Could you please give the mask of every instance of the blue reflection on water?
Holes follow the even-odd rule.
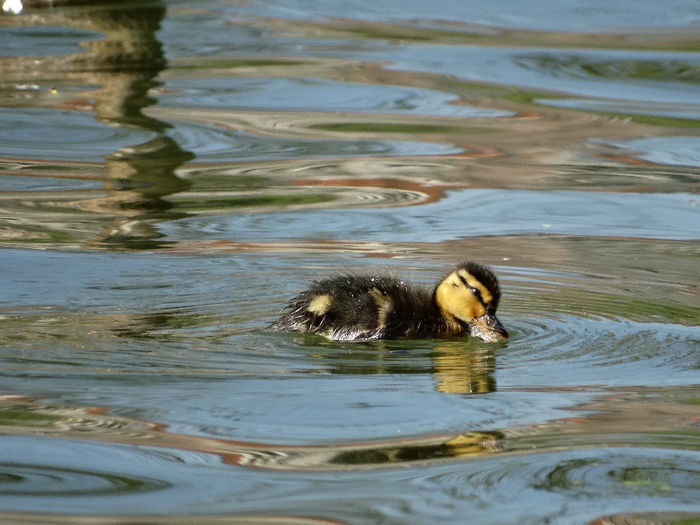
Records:
[[[205,232],[208,237],[242,239],[286,239],[317,238],[342,240],[358,238],[381,241],[411,242],[419,238],[431,242],[437,242],[475,236],[538,233],[550,233],[676,239],[700,239],[700,212],[693,194],[629,194],[586,192],[478,189],[451,192],[439,202],[418,206],[377,209],[345,210],[317,210],[271,213],[257,213],[184,219],[163,225],[163,231],[175,239],[184,239]]]
[[[66,27],[48,26],[13,27],[0,27],[0,56],[9,57],[18,57],[35,56],[42,57],[63,55],[83,51],[79,43],[90,40],[96,40],[102,37],[101,33]]]
[[[168,81],[167,87],[177,93],[161,96],[161,106],[211,106],[223,108],[241,108],[261,110],[347,111],[362,113],[374,112],[396,114],[407,114],[462,117],[505,117],[514,114],[507,111],[454,104],[459,99],[455,95],[441,91],[405,86],[372,85],[364,83],[342,82],[316,78],[283,78],[266,77],[262,78],[237,78],[175,79]],[[290,97],[291,91],[301,96]]]
[[[49,159],[53,161],[73,160],[78,161],[103,161],[105,156],[121,148],[145,142],[155,137],[155,133],[133,128],[111,126],[107,126],[95,119],[92,113],[69,111],[52,108],[30,107],[32,108],[0,108],[0,156],[20,159]]]
[[[261,3],[227,8],[232,14],[252,14],[304,20],[339,17],[362,20],[377,20],[420,25],[430,24],[452,30],[459,30],[459,23],[491,25],[501,27],[543,30],[560,30],[565,27],[570,31],[585,31],[590,32],[645,28],[651,25],[661,27],[692,26],[700,22],[700,10],[694,0],[674,0],[665,4],[645,3],[642,9],[634,0],[625,0],[612,3],[605,0],[596,0],[582,4],[575,0],[564,0],[556,3],[556,9],[549,3],[524,3],[517,0],[502,0],[493,3],[477,1],[443,0],[438,6],[418,0],[410,0],[399,3],[364,0],[345,1],[341,0],[307,1],[303,0],[281,1],[269,0]],[[468,26],[464,30],[475,30]],[[449,19],[444,17],[449,12]]]

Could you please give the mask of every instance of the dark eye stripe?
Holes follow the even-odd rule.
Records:
[[[481,294],[481,293],[477,288],[470,286],[466,278],[460,274],[457,274],[459,278],[462,282],[481,303],[483,304],[483,300]]]

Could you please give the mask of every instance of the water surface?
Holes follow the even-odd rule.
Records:
[[[88,515],[94,523],[174,522],[311,523],[531,523],[691,523],[700,519],[699,399],[700,165],[700,54],[695,30],[700,13],[694,1],[655,5],[560,2],[534,5],[445,2],[437,14],[422,3],[258,2],[250,5],[213,0],[190,5],[176,1],[40,8],[0,16],[0,515],[5,522],[70,523]],[[341,271],[388,271],[429,287],[457,260],[476,258],[492,266],[503,286],[499,315],[512,337],[493,346],[470,339],[344,343],[266,330],[286,302],[310,280]]]

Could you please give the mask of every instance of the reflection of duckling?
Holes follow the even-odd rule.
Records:
[[[289,302],[286,313],[271,325],[271,329],[316,333],[334,340],[360,340],[446,337],[470,334],[488,342],[494,342],[509,335],[495,316],[501,291],[496,276],[486,267],[474,262],[465,262],[460,264],[433,288],[432,293],[426,289],[413,287],[394,277],[365,275],[341,275],[315,282]]]
[[[457,339],[434,344],[432,356],[433,368],[433,375],[436,382],[436,389],[440,392],[448,394],[480,394],[494,392],[496,388],[495,371],[495,355],[493,349],[481,347],[473,348],[465,348],[463,343]]]

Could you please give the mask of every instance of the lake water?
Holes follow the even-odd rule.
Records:
[[[0,521],[29,523],[254,523],[469,523],[642,523],[700,523],[700,7],[695,0],[663,2],[430,2],[176,1],[35,5],[0,16]],[[455,262],[468,258],[486,262],[497,272],[504,290],[498,315],[512,337],[500,345],[465,339],[347,343],[266,330],[288,300],[311,280],[340,271],[388,271],[429,287]]]

